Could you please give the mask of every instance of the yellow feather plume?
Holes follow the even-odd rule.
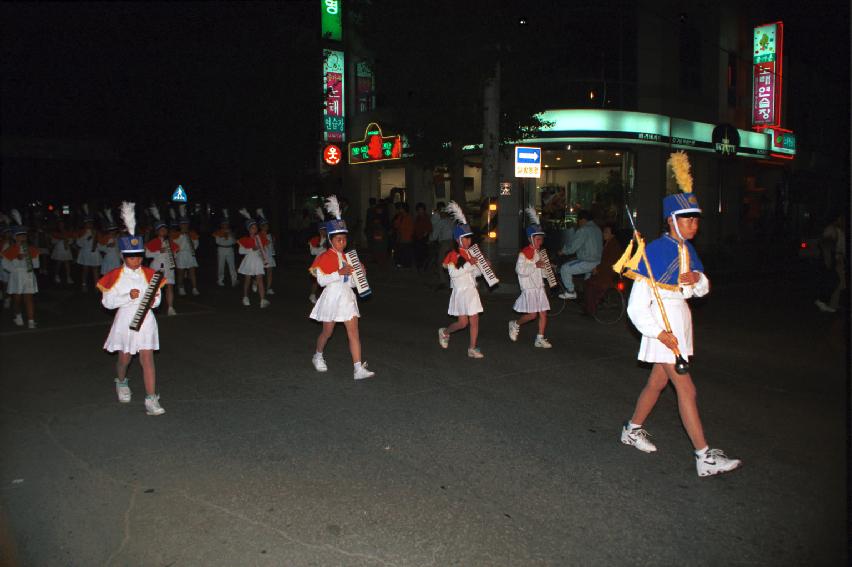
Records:
[[[667,164],[671,169],[675,180],[681,191],[687,193],[692,193],[693,179],[690,170],[690,165],[688,157],[685,152],[673,152],[668,159]]]

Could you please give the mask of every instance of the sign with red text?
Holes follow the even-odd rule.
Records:
[[[323,112],[323,137],[325,141],[338,142],[343,142],[345,138],[344,87],[344,55],[342,51],[323,49],[323,85],[325,106]]]
[[[375,123],[370,123],[365,130],[365,135],[363,140],[349,143],[349,154],[348,158],[351,165],[390,160],[402,159],[403,144],[400,135],[384,136],[379,125]]]
[[[323,159],[326,164],[331,165],[336,165],[340,162],[342,155],[341,151],[339,147],[333,144],[328,144],[325,148],[323,152]]]
[[[755,27],[753,37],[753,94],[752,123],[754,127],[762,128],[781,125],[782,62],[783,48],[783,22],[776,22]]]

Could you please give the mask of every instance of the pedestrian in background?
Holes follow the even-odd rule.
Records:
[[[821,260],[819,282],[819,295],[815,303],[819,310],[825,312],[836,312],[839,306],[841,294],[846,288],[846,239],[844,218],[839,216],[824,228],[820,244]]]
[[[558,296],[563,299],[573,299],[577,297],[573,281],[573,275],[584,275],[589,276],[594,268],[600,263],[603,246],[603,240],[601,231],[593,220],[592,213],[587,210],[580,210],[577,217],[578,228],[572,237],[559,253],[560,255],[569,256],[576,253],[576,259],[565,262],[559,270],[566,290]]]

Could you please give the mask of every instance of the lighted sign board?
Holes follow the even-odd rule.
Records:
[[[781,118],[782,61],[783,55],[783,22],[776,22],[755,27],[753,37],[753,93],[752,124],[757,127],[780,126]]]
[[[336,165],[340,162],[342,155],[341,151],[339,147],[333,144],[329,144],[324,148],[323,155],[323,159],[326,164],[331,165]]]
[[[515,177],[520,178],[541,178],[541,148],[536,147],[516,146],[514,150],[515,166]]]
[[[376,107],[374,74],[368,62],[364,61],[358,61],[355,67],[357,102],[357,113],[372,112]]]
[[[375,123],[370,123],[366,128],[363,140],[348,143],[349,164],[359,164],[400,159],[402,158],[402,143],[400,135],[390,136],[383,136],[381,128]]]
[[[182,186],[183,185],[179,185],[172,194],[171,198],[172,202],[182,203],[186,203],[188,199],[186,192]]]
[[[323,38],[335,41],[342,41],[342,0],[320,0],[321,4],[321,29]]]
[[[325,106],[323,112],[323,120],[324,140],[328,142],[343,142],[345,138],[344,91],[344,55],[342,51],[323,49],[323,83]]]
[[[765,129],[765,131],[770,137],[770,149],[773,156],[791,159],[796,155],[796,135],[791,131],[779,128]]]

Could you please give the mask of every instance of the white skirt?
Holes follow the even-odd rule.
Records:
[[[275,259],[275,256],[271,255],[269,256],[268,257],[268,264],[267,268],[273,268],[277,266],[277,263]]]
[[[678,348],[683,356],[688,360],[693,354],[693,336],[690,310],[685,299],[664,299],[663,301],[671,328],[678,341]],[[656,338],[648,337],[643,335],[641,341],[638,357],[639,360],[652,363],[676,363],[675,357],[672,351]],[[655,317],[661,328],[664,328],[661,316],[655,303],[653,307],[655,311]]]
[[[20,271],[18,270],[8,272],[2,271],[8,275],[8,280],[6,292],[9,294],[33,294],[38,293],[38,287],[35,272]]]
[[[253,253],[248,253],[243,258],[237,271],[241,274],[251,276],[263,275],[265,272],[263,261],[259,254]]]
[[[550,306],[546,291],[542,288],[521,289],[521,294],[515,302],[513,307],[514,311],[521,313],[536,313],[550,310]]]
[[[139,331],[131,331],[129,326],[138,308],[138,303],[119,308],[103,348],[109,352],[121,352],[135,354],[140,350],[159,350],[158,327],[153,311],[148,312]]]
[[[478,291],[476,287],[469,287],[462,289],[453,289],[451,295],[449,303],[448,314],[452,316],[471,315],[477,314],[484,311],[481,302]]]
[[[157,271],[161,271],[164,273],[166,284],[175,284],[175,270],[166,267],[167,263],[163,260],[157,259],[155,258],[148,267]]]
[[[343,322],[348,321],[354,317],[360,317],[356,296],[353,290],[347,283],[339,282],[335,282],[325,287],[315,305],[309,316],[312,319],[323,322]]]
[[[196,258],[190,250],[181,249],[175,256],[175,261],[178,269],[196,268],[199,266]]]
[[[101,263],[101,254],[97,251],[92,251],[88,246],[80,249],[77,259],[77,264],[87,266],[99,267]]]
[[[52,260],[57,261],[68,261],[73,260],[73,255],[71,251],[70,246],[66,246],[63,242],[58,242],[53,245],[50,256]]]

